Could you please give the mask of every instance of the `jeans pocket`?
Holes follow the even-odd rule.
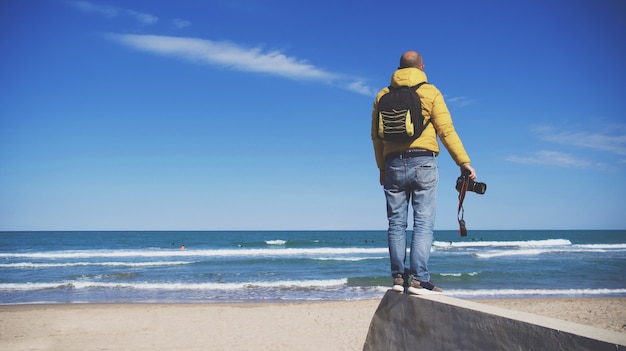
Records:
[[[403,187],[403,180],[405,177],[405,170],[402,165],[392,164],[388,163],[385,168],[384,189],[394,191],[400,191]]]
[[[415,173],[414,179],[418,188],[425,189],[430,189],[436,186],[438,182],[438,168],[436,163],[429,162],[425,163],[416,165],[414,169]]]

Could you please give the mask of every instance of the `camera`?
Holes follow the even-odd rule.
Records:
[[[467,182],[467,191],[471,191],[483,195],[486,191],[487,185],[484,183],[474,181],[469,177],[470,171],[466,170],[463,170],[461,176],[458,177],[456,183],[456,190],[460,192],[464,183]]]

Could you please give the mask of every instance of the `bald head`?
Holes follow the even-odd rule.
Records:
[[[399,69],[412,67],[414,68],[423,69],[423,61],[421,56],[418,52],[414,51],[407,51],[401,56],[400,63]]]

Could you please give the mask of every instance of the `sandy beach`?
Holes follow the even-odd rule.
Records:
[[[84,304],[22,305],[0,306],[0,344],[4,350],[231,350],[361,350],[366,337],[370,321],[380,301],[374,300],[293,303],[179,304]],[[626,298],[552,298],[548,299],[516,299],[478,300],[478,302],[592,326],[626,334]]]

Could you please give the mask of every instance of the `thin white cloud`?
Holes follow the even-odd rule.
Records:
[[[115,18],[125,14],[137,20],[140,24],[147,25],[151,25],[158,22],[158,17],[153,15],[127,9],[123,9],[115,7],[96,4],[88,1],[74,1],[70,3],[77,9],[86,13],[99,15],[108,18]]]
[[[504,158],[508,161],[521,164],[533,165],[545,165],[559,167],[586,168],[593,166],[593,164],[585,159],[579,158],[567,153],[556,151],[543,150],[535,153],[533,155],[524,157],[518,156],[511,156]]]
[[[77,9],[87,13],[93,14],[97,14],[103,16],[107,18],[112,18],[118,16],[120,12],[119,9],[113,7],[107,6],[99,5],[86,1],[75,1],[71,3]]]
[[[571,149],[572,147],[589,151],[601,151],[607,154],[617,155],[619,159],[613,161],[618,164],[625,164],[626,160],[622,157],[626,156],[626,125],[620,125],[612,126],[609,132],[604,133],[591,131],[575,132],[564,130],[558,130],[552,126],[543,125],[534,127],[532,130],[536,137],[542,140],[567,147]],[[609,167],[606,163],[591,161],[582,158],[573,154],[559,151],[548,151],[544,150],[535,153],[530,156],[510,156],[506,158],[507,161],[524,164],[548,165],[562,167],[568,167],[585,168],[594,167],[605,168]],[[576,152],[577,155],[581,152]]]
[[[296,57],[288,56],[277,50],[271,51],[264,50],[259,47],[248,47],[225,41],[213,41],[205,39],[154,35],[113,34],[106,35],[109,39],[133,49],[155,54],[163,55],[198,63],[223,66],[233,70],[271,74],[297,80],[312,80],[337,86],[350,91],[369,96],[374,96],[376,91],[360,80],[325,70]],[[130,16],[143,25],[153,25],[159,21],[159,17],[132,10],[100,5],[89,1],[78,0],[68,2],[77,9],[86,13],[99,15],[109,19],[122,16]],[[182,29],[190,26],[192,22],[178,18],[170,20],[174,28]]]
[[[297,80],[311,80],[331,84],[335,84],[345,89],[365,95],[374,95],[373,90],[360,81],[347,82],[348,78],[317,67],[303,60],[288,56],[279,51],[265,51],[261,48],[257,47],[248,48],[231,42],[216,41],[194,38],[152,35],[122,34],[108,34],[107,38],[133,49],[161,55],[169,56],[193,62],[221,66],[235,70],[271,74]]]
[[[455,97],[447,99],[446,102],[450,105],[456,105],[454,106],[464,107],[472,104],[476,101],[475,100],[464,96],[459,96],[461,97]]]
[[[172,24],[177,28],[182,29],[190,26],[191,24],[191,22],[186,20],[175,18],[177,19],[172,20]]]
[[[154,24],[158,22],[158,17],[148,14],[142,13],[132,10],[126,10],[126,13],[131,16],[136,18],[140,23],[146,25],[150,25]]]
[[[626,155],[626,126],[616,126],[610,133],[586,132],[555,131],[554,128],[546,127],[542,127],[535,129],[541,139],[547,141],[565,145],[573,146],[595,150],[608,152],[619,155]]]
[[[363,81],[359,80],[347,84],[346,89],[355,92],[365,95],[369,95],[372,96],[376,94],[376,91],[375,91],[364,83]]]

